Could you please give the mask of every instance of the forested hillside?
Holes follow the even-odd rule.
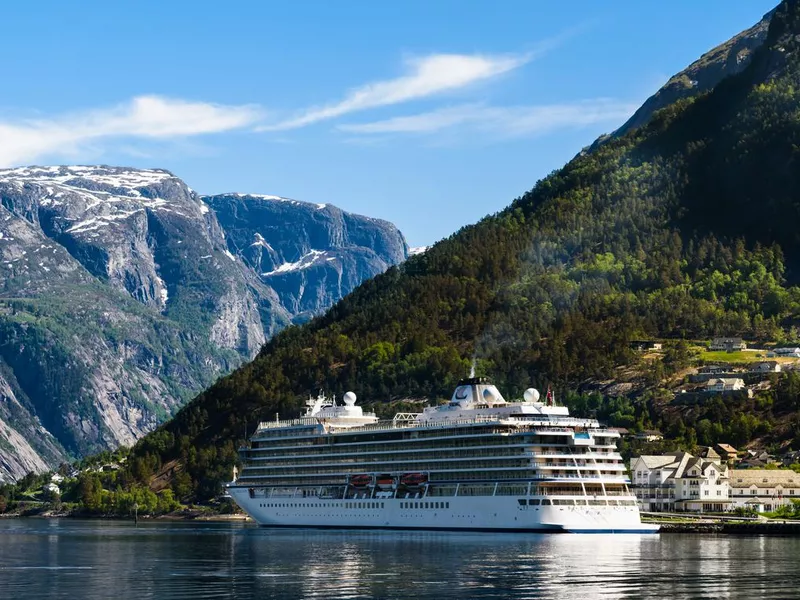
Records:
[[[579,156],[502,211],[462,230],[420,255],[362,285],[322,316],[301,327],[290,327],[270,341],[255,360],[202,393],[170,422],[138,444],[129,463],[130,477],[143,481],[160,472],[159,485],[170,482],[178,495],[213,496],[236,459],[235,448],[258,420],[294,413],[304,395],[321,388],[339,394],[351,389],[368,402],[425,397],[433,401],[445,397],[476,357],[479,374],[491,375],[509,398],[531,385],[573,389],[586,380],[612,378],[617,367],[639,361],[627,342],[651,336],[679,340],[733,334],[756,340],[796,341],[800,306],[800,120],[800,6],[783,1],[772,17],[767,38],[745,70],[722,81],[711,92],[679,101],[656,113],[647,124]],[[762,404],[710,405],[683,415],[680,422],[658,402],[658,376],[653,377],[653,390],[636,399],[591,402],[601,416],[613,416],[608,406],[634,420],[697,439],[696,424],[708,419],[733,434],[734,416],[742,411],[758,412],[755,422],[736,427],[737,439],[763,433],[777,418],[793,424],[793,391],[779,388]],[[680,344],[659,369],[681,367]],[[574,396],[571,401],[587,408],[588,398]],[[779,434],[791,436],[791,425]]]

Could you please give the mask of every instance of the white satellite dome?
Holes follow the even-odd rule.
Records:
[[[349,391],[344,394],[343,399],[346,405],[348,406],[352,406],[356,403],[357,397],[355,393],[351,391]]]
[[[538,390],[534,388],[529,388],[525,390],[523,397],[525,401],[531,403],[538,402],[540,398],[540,394]]]

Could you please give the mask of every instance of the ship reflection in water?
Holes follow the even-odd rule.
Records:
[[[800,538],[675,535],[564,535],[318,530],[307,529],[273,530],[244,525],[148,522],[138,524],[94,521],[50,521],[29,519],[0,521],[0,598],[169,598],[417,598],[587,598],[649,597],[782,598],[794,596],[800,583]]]

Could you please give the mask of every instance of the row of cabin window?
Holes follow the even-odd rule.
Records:
[[[414,502],[400,502],[400,508],[409,509],[440,509],[449,508],[449,502],[427,502],[418,501]]]
[[[331,508],[335,507],[340,508],[384,508],[384,502],[337,502],[328,504],[316,503],[264,503],[260,504],[260,507],[277,508]]]
[[[528,499],[518,499],[519,505],[523,506],[528,505],[532,506],[547,505],[579,505],[604,506],[608,503],[605,500],[586,499],[588,500],[580,499],[576,500],[572,499]],[[635,505],[637,502],[630,500],[622,500],[618,501],[614,500],[609,500],[608,505]]]

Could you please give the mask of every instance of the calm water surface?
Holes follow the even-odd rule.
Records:
[[[788,537],[739,537],[679,535],[559,535],[341,531],[260,529],[250,525],[152,522],[140,523],[64,520],[13,519],[0,521],[0,598],[414,598],[418,600],[441,598],[661,598],[785,598],[800,595],[800,539]]]

